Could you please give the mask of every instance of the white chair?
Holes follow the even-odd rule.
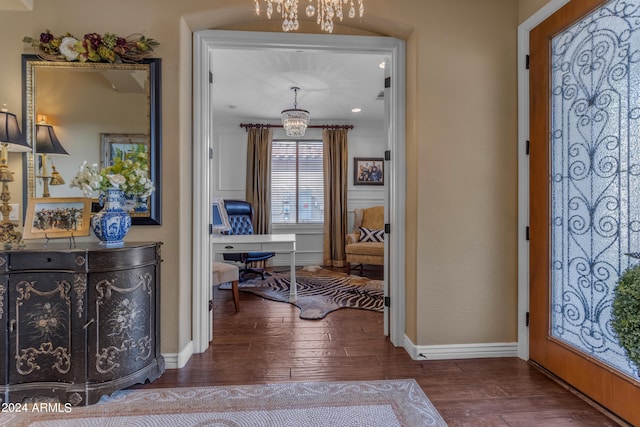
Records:
[[[213,286],[217,286],[223,283],[232,282],[232,291],[235,310],[237,313],[239,310],[239,291],[238,287],[239,281],[239,270],[237,266],[226,263],[213,261]]]

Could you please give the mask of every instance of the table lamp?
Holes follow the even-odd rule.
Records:
[[[68,154],[61,144],[56,135],[52,126],[44,123],[36,124],[36,153],[41,155],[42,163],[42,174],[37,177],[43,179],[43,197],[50,197],[49,189],[49,185],[61,185],[65,183],[61,175],[56,171],[55,166],[52,165],[53,172],[51,176],[48,175],[47,164],[47,155],[51,154],[58,155],[68,155]]]
[[[1,147],[0,168],[0,182],[2,182],[2,189],[0,195],[0,212],[2,215],[2,220],[0,224],[0,240],[6,249],[11,248],[14,242],[21,242],[22,234],[15,228],[17,224],[12,223],[9,218],[12,208],[9,204],[10,196],[8,183],[14,181],[13,174],[8,168],[8,151],[30,151],[31,147],[26,141],[19,128],[17,119],[15,115],[9,112],[3,107],[0,111],[0,143]]]

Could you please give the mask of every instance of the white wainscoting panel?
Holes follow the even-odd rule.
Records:
[[[245,191],[246,171],[247,142],[245,133],[218,133],[217,153],[214,160],[216,160],[218,175],[218,184],[217,189],[220,191]]]
[[[301,266],[318,265],[322,265],[323,257],[323,225],[292,225],[290,226],[279,224],[273,226],[272,232],[285,234],[292,233],[296,233],[296,265]],[[271,260],[273,266],[290,266],[290,260],[288,254],[277,254]]]

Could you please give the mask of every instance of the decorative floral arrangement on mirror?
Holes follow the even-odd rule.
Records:
[[[59,36],[54,35],[47,29],[38,39],[24,37],[22,42],[29,43],[35,50],[36,55],[44,60],[53,61],[107,62],[111,63],[138,62],[153,56],[153,48],[160,44],[155,39],[147,38],[143,35],[138,33],[125,37],[121,37],[115,34],[109,33],[102,35],[95,33],[85,34],[83,38],[78,38],[69,33]]]

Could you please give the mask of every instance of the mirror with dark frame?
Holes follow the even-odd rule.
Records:
[[[23,55],[22,67],[23,81],[23,132],[34,151],[26,154],[23,190],[23,202],[25,207],[29,197],[78,197],[82,194],[80,189],[68,186],[82,163],[96,164],[100,167],[108,166],[113,158],[129,151],[146,151],[148,155],[150,176],[155,188],[153,194],[130,214],[134,225],[161,225],[161,107],[160,98],[161,60],[156,58],[133,63],[106,63],[45,61],[34,55]],[[50,142],[49,148],[44,148],[42,136]]]

